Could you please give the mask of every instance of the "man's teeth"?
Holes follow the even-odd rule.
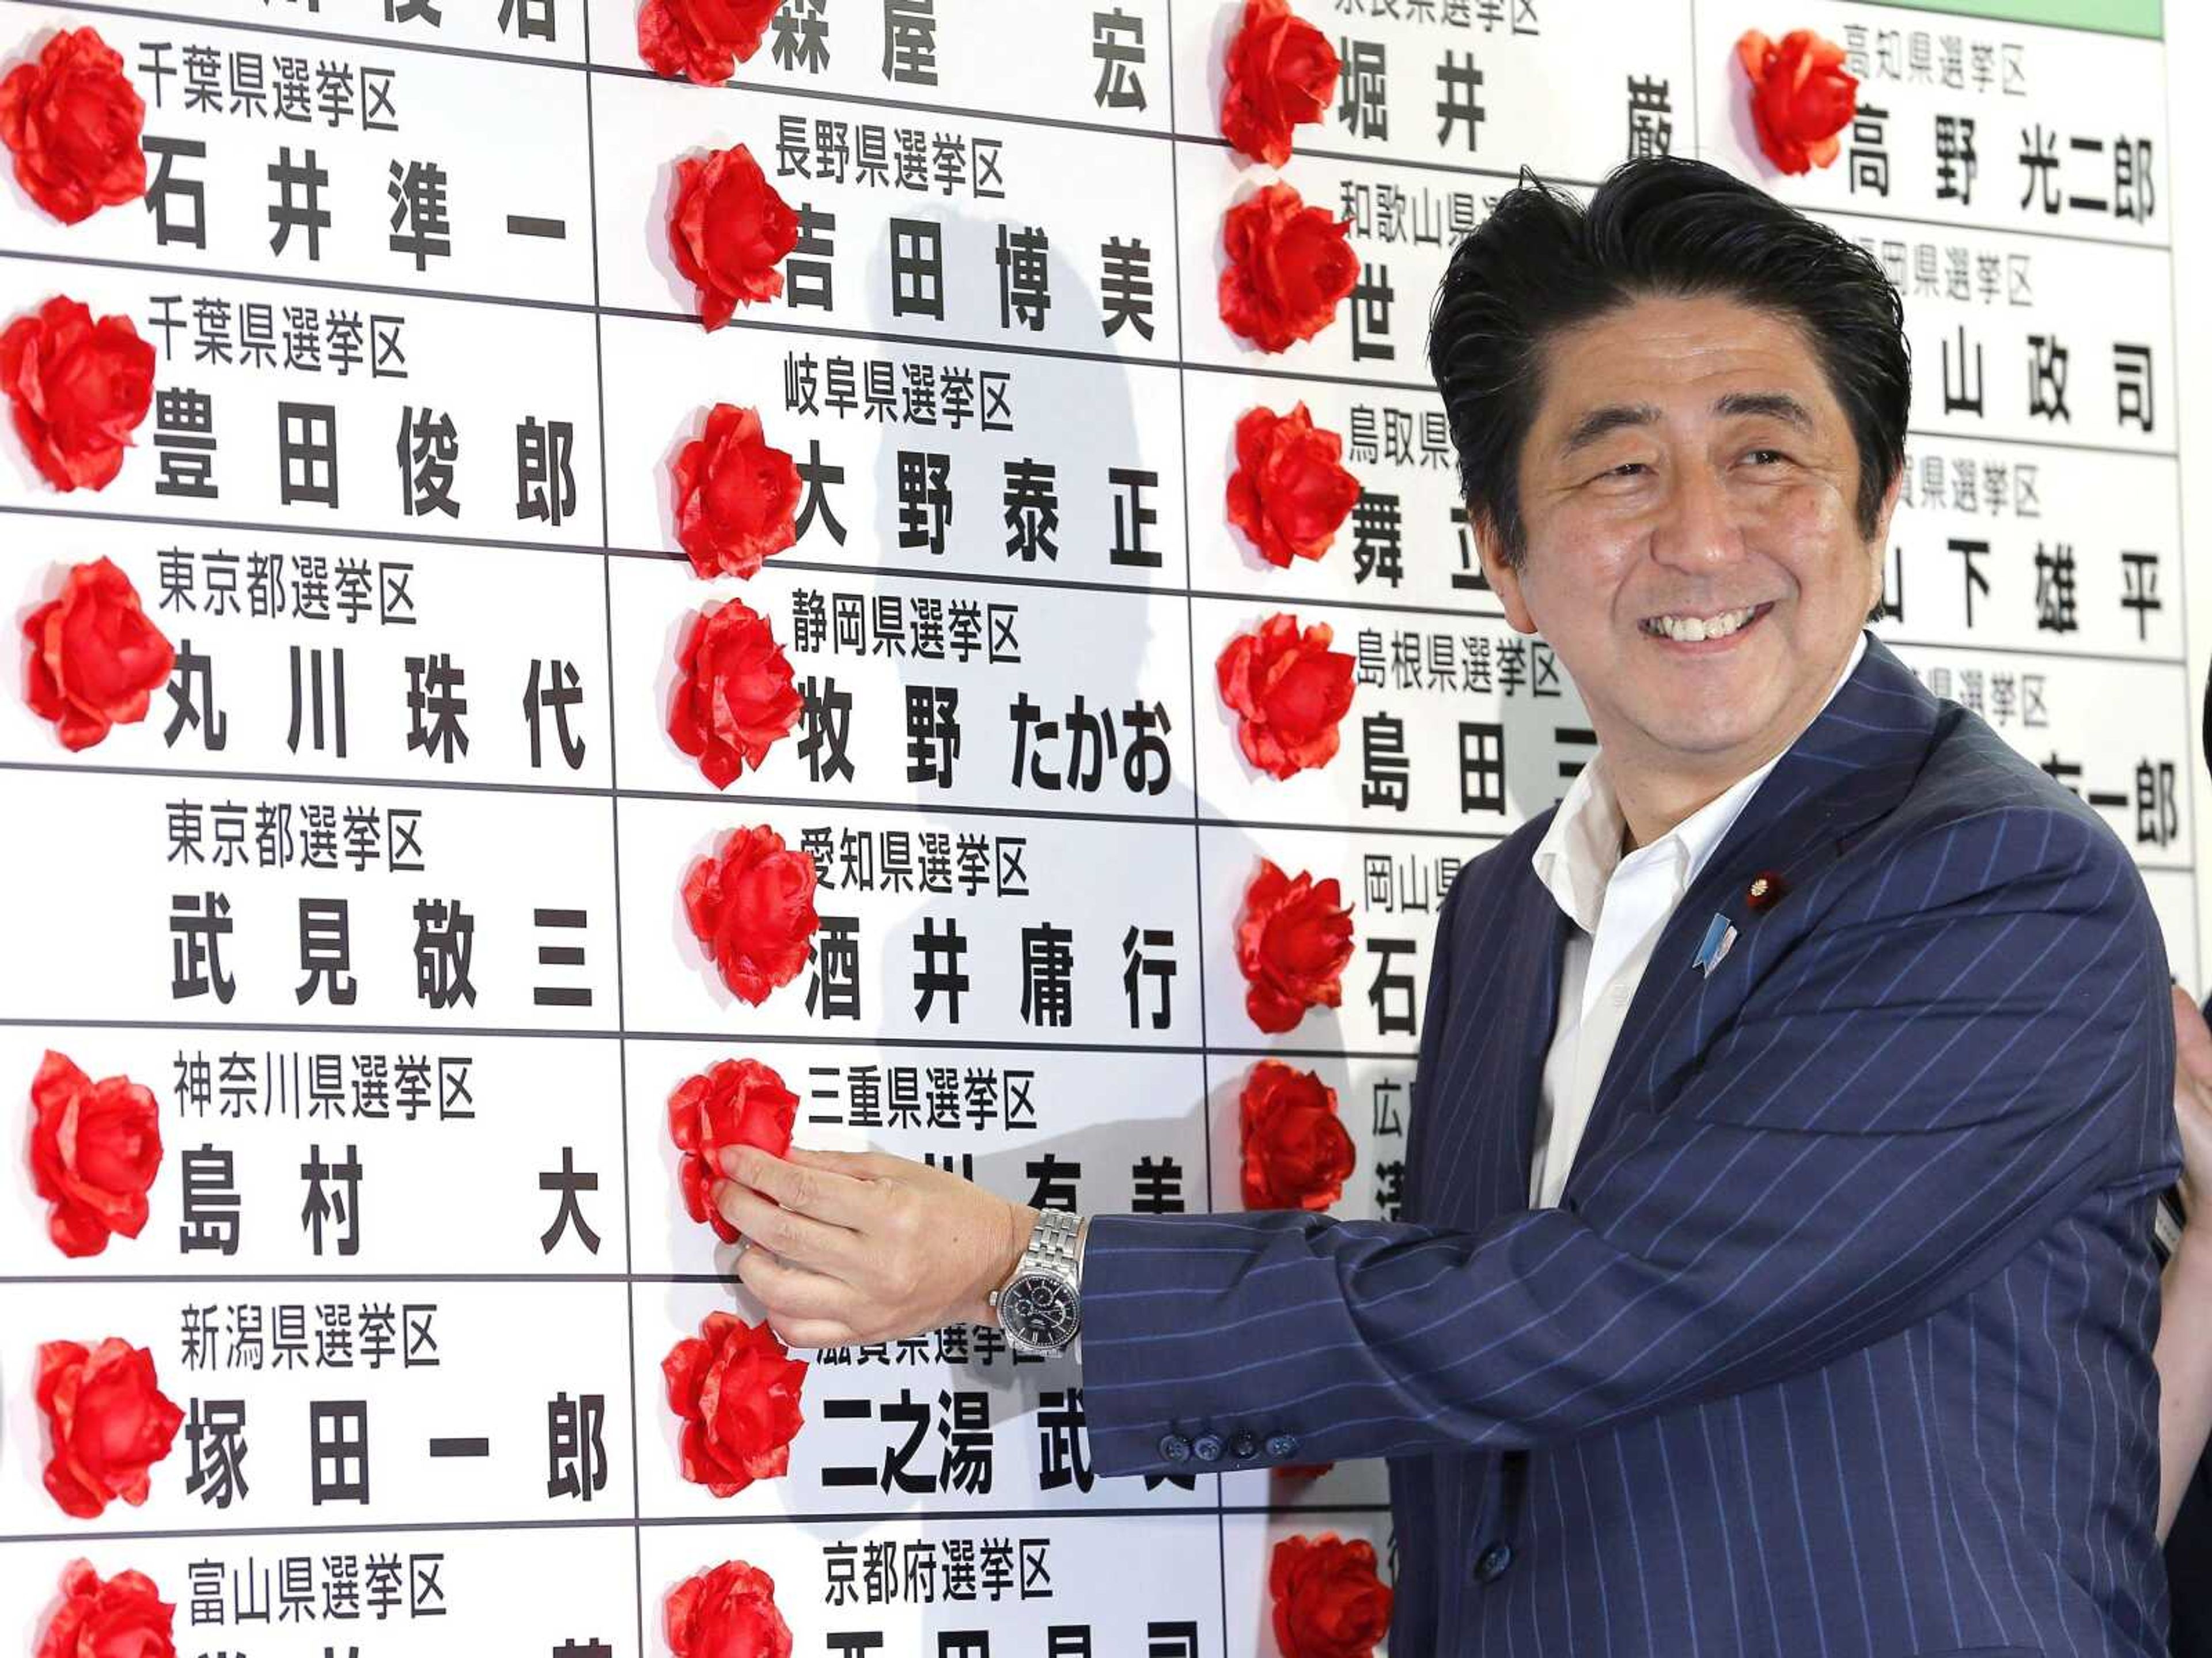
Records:
[[[1745,626],[1756,613],[1758,607],[1754,606],[1723,613],[1711,618],[1663,616],[1649,619],[1644,624],[1645,630],[1681,641],[1694,642],[1726,636]]]

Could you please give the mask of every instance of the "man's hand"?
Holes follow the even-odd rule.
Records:
[[[716,1183],[713,1195],[720,1212],[752,1242],[737,1260],[736,1276],[767,1309],[770,1327],[788,1346],[815,1347],[888,1341],[958,1321],[997,1325],[986,1297],[1012,1272],[1037,1218],[1034,1209],[1006,1201],[951,1172],[881,1152],[846,1153],[793,1147],[784,1160],[751,1146],[726,1151],[721,1163],[729,1181]]]
[[[2172,989],[2176,1040],[2174,1101],[2185,1161],[2181,1186],[2186,1216],[2192,1224],[2212,1219],[2205,1206],[2212,1201],[2212,1033],[2195,999],[2177,985]]]

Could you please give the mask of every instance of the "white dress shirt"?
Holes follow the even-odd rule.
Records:
[[[1622,856],[1626,821],[1601,749],[1580,771],[1531,859],[1535,872],[1573,923],[1565,946],[1556,1024],[1542,1073],[1541,1099],[1530,1170],[1529,1206],[1540,1208],[1558,1203],[1624,1019],[1665,923],[1739,814],[1782,755],[1745,776],[1662,837]],[[1863,629],[1827,700],[1831,701],[1863,657],[1868,636]]]

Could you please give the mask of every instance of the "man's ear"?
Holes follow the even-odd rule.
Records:
[[[1883,498],[1878,517],[1876,543],[1886,551],[1888,543],[1889,528],[1893,513],[1900,498],[1905,476],[1904,467],[1901,464],[1892,479]]]
[[[1533,635],[1539,631],[1525,601],[1516,573],[1504,563],[1502,554],[1504,540],[1493,520],[1469,502],[1467,515],[1469,529],[1485,577],[1501,603],[1510,625],[1518,633]]]
[[[1901,465],[1893,477],[1880,507],[1875,533],[1868,548],[1870,555],[1869,615],[1872,616],[1881,607],[1884,575],[1889,545],[1889,531],[1894,511],[1901,496],[1904,471]]]

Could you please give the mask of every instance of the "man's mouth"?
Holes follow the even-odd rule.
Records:
[[[1754,624],[1772,608],[1771,601],[1703,616],[1689,614],[1668,614],[1646,618],[1640,623],[1640,630],[1647,635],[1681,643],[1693,644],[1727,639]]]

